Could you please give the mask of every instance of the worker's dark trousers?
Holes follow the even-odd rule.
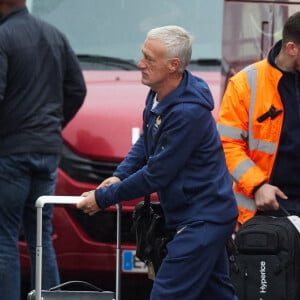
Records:
[[[199,221],[186,226],[180,231],[168,245],[168,254],[162,264],[154,282],[150,300],[237,300],[229,276],[229,271],[228,258],[225,245],[234,230],[236,219],[234,221],[228,224],[218,224]]]

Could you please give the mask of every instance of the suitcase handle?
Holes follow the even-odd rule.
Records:
[[[42,277],[41,279],[42,271],[42,216],[42,210],[45,204],[76,204],[85,198],[81,196],[40,196],[36,201],[35,205],[37,209],[37,231],[36,254],[36,288],[35,286],[36,294],[36,300],[41,300],[42,298],[41,292],[42,288]],[[122,203],[116,204],[117,210],[117,228],[118,226],[117,235],[116,263],[116,299],[119,300],[121,293],[121,266],[120,268],[121,260],[121,234],[120,230],[121,226],[121,219]]]
[[[42,210],[45,204],[76,204],[85,198],[84,197],[74,196],[40,196],[36,201],[35,205],[37,209],[37,234],[36,239],[37,237],[36,244],[36,268],[35,281],[36,299],[41,300],[42,298],[41,294],[42,286],[42,277],[41,279],[42,273]]]
[[[80,202],[80,201],[84,199],[84,197],[78,196],[40,196],[36,201],[35,206],[38,208],[43,208],[45,204],[76,204]]]
[[[59,289],[63,288],[76,286],[80,286],[85,287],[90,289],[88,290],[103,292],[103,290],[96,286],[92,284],[85,281],[67,281],[69,282],[65,282],[49,289],[51,291],[59,290]]]

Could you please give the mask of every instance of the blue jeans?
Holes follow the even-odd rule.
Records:
[[[23,153],[2,157],[0,157],[0,266],[0,299],[20,300],[21,289],[20,278],[20,263],[18,243],[20,226],[23,225],[25,239],[27,243],[31,262],[31,283],[33,289],[35,285],[36,221],[36,213],[35,202],[40,195],[54,195],[57,173],[57,168],[60,156],[56,155],[35,153]],[[51,238],[52,228],[52,206],[47,204],[43,210],[43,277],[42,288],[47,289],[59,283],[59,274],[54,250]]]

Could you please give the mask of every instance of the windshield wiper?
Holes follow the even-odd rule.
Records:
[[[220,66],[220,60],[216,59],[194,59],[196,60],[192,60],[191,59],[190,64],[194,64],[202,66]]]
[[[81,54],[77,55],[81,63],[93,63],[105,65],[113,67],[120,67],[125,70],[139,70],[136,64],[133,60],[129,60],[113,57],[84,54]]]

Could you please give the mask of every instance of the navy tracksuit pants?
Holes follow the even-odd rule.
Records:
[[[234,230],[236,219],[231,224],[218,224],[199,221],[185,226],[177,233],[172,241],[168,243],[168,253],[161,266],[154,281],[150,299],[157,300],[237,300],[229,276],[229,271],[228,258],[225,244]]]

